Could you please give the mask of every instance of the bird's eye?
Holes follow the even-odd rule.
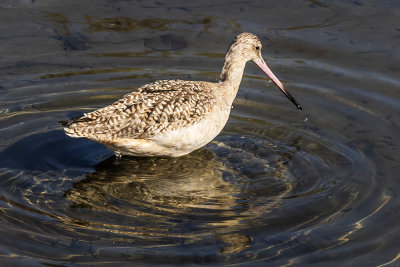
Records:
[[[258,50],[261,48],[258,46],[255,47],[257,51]]]

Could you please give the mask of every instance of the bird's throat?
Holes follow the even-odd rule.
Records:
[[[243,75],[246,62],[243,59],[231,57],[230,58],[229,53],[226,58],[224,66],[221,73],[221,81],[224,86],[231,91],[235,96],[239,88]]]

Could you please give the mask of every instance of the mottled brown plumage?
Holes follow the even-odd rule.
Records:
[[[178,156],[183,155],[203,146],[213,139],[222,130],[229,116],[231,106],[239,88],[246,62],[250,60],[254,61],[295,104],[300,107],[268,68],[261,56],[261,43],[255,35],[248,33],[242,33],[236,37],[226,56],[220,83],[213,83],[200,81],[162,80],[147,84],[126,95],[119,100],[108,106],[86,114],[81,118],[60,122],[65,128],[65,132],[71,137],[84,137],[103,144],[114,150],[118,154],[125,154],[139,156]]]
[[[128,94],[119,100],[110,105],[87,114],[75,121],[71,121],[65,130],[70,136],[85,137],[92,139],[113,140],[126,137],[133,138],[148,138],[160,133],[170,130],[174,130],[199,121],[211,109],[213,92],[211,84],[204,82],[192,82],[180,80],[162,80],[147,84]]]

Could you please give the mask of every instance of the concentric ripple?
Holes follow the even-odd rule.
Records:
[[[277,94],[265,96],[259,88],[265,87],[263,80],[250,76],[246,76],[228,124],[222,133],[206,147],[181,158],[143,158],[123,157],[119,159],[103,146],[84,139],[70,139],[55,123],[65,115],[72,117],[86,110],[85,106],[102,106],[125,92],[123,87],[83,90],[84,95],[77,102],[74,94],[67,94],[16,109],[3,114],[4,134],[14,131],[24,133],[14,136],[5,143],[5,149],[0,153],[2,222],[4,229],[15,229],[1,233],[4,237],[3,250],[22,259],[33,257],[48,262],[75,262],[96,261],[117,262],[134,259],[141,262],[198,262],[223,263],[270,261],[301,262],[316,252],[314,260],[319,261],[330,256],[324,252],[349,246],[352,237],[363,232],[365,222],[386,206],[390,200],[389,196],[376,191],[377,163],[373,161],[371,150],[365,150],[358,140],[353,139],[361,132],[353,124],[353,117],[347,115],[349,110],[363,122],[368,106],[354,106],[351,101],[344,101],[337,95],[322,102],[318,90],[308,98],[301,98],[303,105],[311,111],[299,112]],[[295,83],[290,87],[301,96],[302,88],[313,88],[303,83]],[[88,75],[87,87],[105,73],[77,74]],[[54,75],[53,88],[61,87],[64,82]],[[27,93],[41,87],[40,83],[24,88]],[[371,136],[362,131],[363,139]],[[28,123],[13,126],[16,121]],[[9,99],[22,97],[17,93]],[[326,111],[327,116],[319,116]],[[51,125],[47,130],[43,125]]]
[[[191,255],[189,261],[205,257],[214,262],[222,261],[226,253],[232,261],[242,261],[244,257],[268,258],[277,253],[276,248],[283,249],[294,242],[302,242],[304,236],[297,233],[303,229],[317,229],[360,201],[359,193],[367,191],[371,169],[367,159],[351,147],[315,134],[316,130],[306,123],[291,125],[256,119],[250,114],[235,115],[223,134],[205,148],[181,158],[115,158],[112,153],[100,145],[82,139],[71,139],[58,130],[31,135],[11,145],[0,155],[8,167],[2,166],[2,200],[7,204],[3,209],[3,224],[12,227],[18,220],[20,229],[29,229],[29,239],[19,243],[29,252],[29,242],[41,243],[43,247],[36,247],[38,254],[45,255],[46,246],[52,244],[56,257],[69,257],[70,249],[81,248],[98,259],[119,259],[123,250],[128,258],[149,253],[160,260],[168,255],[180,258],[180,246],[207,251],[203,256]],[[271,243],[271,249],[263,247],[265,243]],[[32,221],[40,226],[31,228]],[[238,110],[246,110],[239,103]],[[23,152],[22,158],[14,154]],[[47,255],[46,259],[50,260],[54,257]],[[163,252],[157,250],[161,245]]]

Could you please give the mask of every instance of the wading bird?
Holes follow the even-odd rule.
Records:
[[[262,45],[258,37],[250,33],[241,33],[235,39],[227,52],[219,83],[200,81],[168,80],[162,80],[144,85],[110,105],[86,114],[80,118],[60,122],[64,127],[66,134],[72,137],[84,137],[102,144],[115,151],[116,155],[151,156],[167,156],[176,157],[184,155],[204,146],[216,137],[222,130],[228,120],[232,104],[237,94],[242,78],[246,62],[251,60],[261,69],[290,100],[301,111],[301,107],[268,67],[262,57],[261,52]]]

